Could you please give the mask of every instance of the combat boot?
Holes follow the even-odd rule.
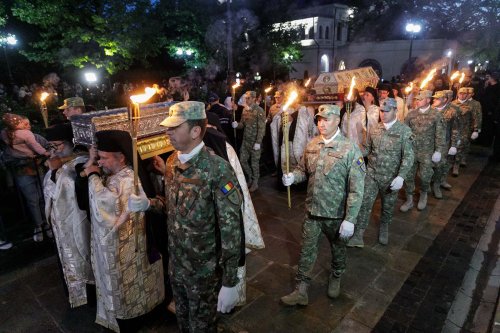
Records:
[[[451,185],[445,181],[446,182],[441,183],[441,187],[447,190],[450,190],[452,187],[452,185]]]
[[[427,192],[425,192],[421,191],[419,201],[417,206],[418,210],[422,210],[426,208],[427,202]]]
[[[388,243],[388,232],[389,224],[387,223],[380,223],[379,232],[379,243],[383,245],[387,245]]]
[[[414,204],[413,203],[413,195],[409,195],[408,194],[407,199],[403,205],[401,205],[400,210],[402,212],[406,212],[413,208]]]
[[[353,236],[349,241],[347,245],[347,247],[356,247],[363,248],[364,246],[363,236],[364,234],[365,229],[363,228],[356,228],[355,232]]]
[[[296,287],[294,291],[290,294],[282,297],[281,302],[286,305],[292,306],[297,305],[308,305],[308,293],[307,295],[308,284],[304,282],[299,282]]]
[[[452,173],[452,174],[454,177],[458,177],[459,175],[459,165],[457,161],[453,166]]]
[[[440,199],[444,198],[443,197],[440,187],[440,186],[441,185],[436,182],[434,182],[433,185],[433,191],[435,198]]]
[[[340,292],[340,277],[335,277],[335,276],[331,274],[329,278],[328,291],[327,293],[330,298],[336,298],[339,296]]]

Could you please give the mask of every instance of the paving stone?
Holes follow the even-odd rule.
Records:
[[[364,295],[360,298],[356,300],[356,303],[350,315],[351,315],[353,319],[369,327],[374,327],[379,320],[387,306],[392,302],[392,298],[382,292],[377,291],[373,289],[368,289]]]
[[[407,251],[413,252],[421,255],[425,254],[427,250],[430,246],[432,244],[433,240],[426,237],[424,237],[420,235],[414,235],[414,236],[410,238],[403,249]]]
[[[496,307],[496,303],[486,302],[481,302],[478,307],[475,313],[473,320],[473,324],[470,328],[470,332],[487,332],[490,326],[492,315],[495,311]]]
[[[335,328],[336,329],[332,332],[335,333],[354,332],[359,333],[367,333],[371,332],[371,328],[366,326],[352,318],[347,317],[343,320],[342,320],[339,326]]]
[[[390,297],[394,297],[394,296],[400,289],[404,282],[407,275],[406,273],[388,268],[387,268],[375,279],[371,286],[376,290],[384,293]]]
[[[292,265],[296,265],[298,261],[299,257],[300,249],[300,243],[291,242],[272,236],[263,235],[263,237],[266,247],[263,249],[259,250],[258,255],[263,257],[271,261],[276,262],[280,262],[284,264]]]
[[[273,297],[277,303],[282,296],[290,293],[295,287],[295,279],[296,271],[289,267],[283,265],[273,264],[266,269],[251,280],[246,283],[255,288],[266,295]]]
[[[421,255],[415,253],[410,251],[401,250],[399,254],[395,257],[391,258],[390,266],[392,269],[401,271],[406,272],[411,272],[421,257]]]

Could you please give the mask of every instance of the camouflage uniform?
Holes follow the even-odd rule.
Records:
[[[357,228],[361,229],[365,229],[369,223],[369,219],[373,204],[378,194],[381,194],[382,212],[380,223],[390,224],[392,220],[394,207],[397,199],[398,191],[390,191],[391,182],[398,176],[407,179],[414,162],[414,156],[412,144],[414,138],[410,128],[397,120],[387,131],[383,123],[379,123],[378,126],[368,133],[367,141],[365,145],[365,150],[368,155],[367,174],[365,178],[365,185],[362,205],[358,217]]]
[[[261,144],[265,133],[266,118],[265,111],[255,103],[247,108],[245,108],[242,114],[241,122],[238,124],[238,128],[244,128],[243,139],[240,151],[240,161],[244,171],[248,177],[250,182],[258,182],[259,178],[259,164],[262,147],[258,150],[254,150],[254,144]],[[248,159],[252,159],[249,165]]]
[[[217,302],[221,279],[223,286],[232,287],[238,283],[237,270],[240,257],[241,233],[240,224],[241,204],[242,200],[237,179],[230,165],[220,157],[210,154],[205,147],[199,153],[182,165],[175,152],[167,160],[165,180],[166,198],[151,199],[151,208],[156,209],[165,209],[167,216],[170,264],[169,271],[176,307],[177,319],[181,332],[216,332],[216,318]]]
[[[343,220],[355,223],[362,202],[364,178],[366,169],[361,153],[358,147],[340,134],[340,129],[333,140],[326,144],[321,136],[315,137],[307,146],[304,154],[297,168],[293,171],[294,183],[299,183],[308,179],[308,185],[306,201],[306,214],[302,234],[302,247],[298,267],[297,278],[298,282],[310,282],[311,274],[318,252],[318,243],[321,232],[325,233],[330,243],[332,258],[331,266],[332,270],[331,274],[336,277],[340,277],[345,270],[346,264],[346,240],[339,237],[339,229]]]
[[[461,144],[457,148],[457,152],[455,160],[458,163],[464,164],[466,161],[466,155],[470,149],[470,139],[472,132],[476,129],[477,121],[474,120],[474,112],[472,103],[468,100],[462,103],[458,98],[451,103],[460,110],[459,116],[459,120],[461,127],[460,136],[461,140]]]
[[[460,144],[460,139],[461,127],[459,122],[459,118],[460,110],[455,104],[449,103],[442,109],[437,109],[442,115],[444,121],[445,127],[445,139],[446,143],[445,148],[446,149],[453,147],[457,148]],[[455,156],[449,155],[448,156],[446,152],[446,157],[443,157],[440,162],[436,165],[433,180],[436,184],[441,184],[445,183],[447,175],[453,162],[455,161]]]
[[[446,145],[445,138],[445,128],[442,116],[436,109],[429,107],[429,109],[422,113],[419,109],[415,109],[410,112],[405,120],[405,124],[409,126],[415,136],[413,143],[415,157],[413,165],[405,180],[405,188],[407,196],[413,196],[415,188],[415,178],[417,167],[419,167],[419,173],[421,181],[421,192],[430,192],[430,185],[433,174],[433,164],[431,158],[434,152],[439,152],[443,155],[446,154],[445,149]]]

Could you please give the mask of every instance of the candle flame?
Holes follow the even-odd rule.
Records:
[[[311,78],[308,78],[304,85],[306,87],[308,87],[311,81]]]
[[[274,88],[271,86],[265,89],[265,93],[268,93]]]
[[[461,74],[460,80],[459,78],[459,82],[461,85],[464,79],[465,75],[465,74],[463,71]]]
[[[422,82],[420,86],[420,88],[421,90],[425,88],[425,87],[428,83],[434,76],[437,70],[436,68],[435,68],[431,70],[427,76]]]
[[[240,86],[240,85],[241,84],[237,83],[233,85],[232,88],[234,90]]]
[[[41,93],[40,97],[40,101],[43,102],[44,102],[49,95],[50,94],[46,92],[42,92],[44,93]]]
[[[298,96],[298,94],[296,90],[292,91],[286,103],[283,108],[283,109],[285,112],[294,101]]]
[[[413,82],[410,82],[408,86],[405,88],[405,92],[407,95],[410,94],[413,89]]]
[[[350,101],[352,97],[353,91],[355,84],[355,76],[353,76],[351,80],[351,82],[349,92],[347,96],[347,100]]]
[[[144,103],[148,100],[156,93],[156,89],[153,87],[147,87],[145,88],[145,92],[144,94],[134,95],[130,96],[130,98],[132,101],[132,102],[137,104]]]
[[[460,72],[458,71],[456,71],[451,75],[450,80],[453,81],[460,75]]]

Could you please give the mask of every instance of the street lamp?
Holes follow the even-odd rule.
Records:
[[[17,44],[17,40],[14,34],[8,34],[4,37],[0,39],[0,44],[2,45],[8,74],[10,81],[11,84],[15,83],[14,82],[9,63],[6,49],[7,45],[9,45],[13,46]]]
[[[409,69],[412,63],[412,50],[413,40],[415,37],[415,35],[421,31],[421,25],[419,24],[408,23],[406,26],[406,31],[410,33],[410,45],[409,52],[408,67]]]

